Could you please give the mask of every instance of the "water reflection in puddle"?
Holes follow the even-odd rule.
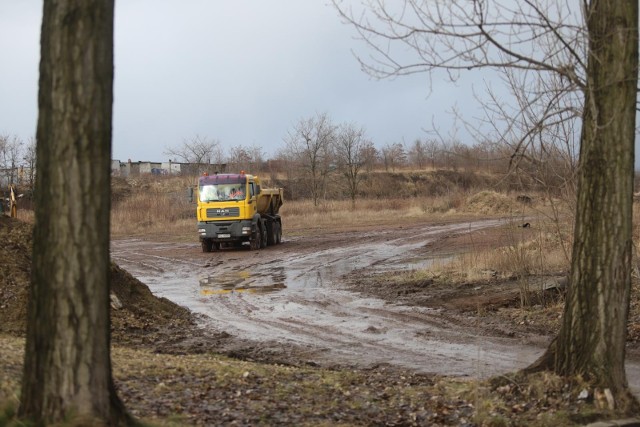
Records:
[[[276,284],[269,286],[245,287],[239,286],[241,287],[219,288],[221,289],[211,288],[212,289],[206,288],[200,290],[200,295],[205,296],[236,293],[248,293],[252,294],[267,293],[278,291],[286,288],[285,284]]]
[[[199,281],[201,295],[205,296],[235,293],[269,293],[278,291],[288,288],[285,284],[286,278],[284,267],[277,267],[266,273],[254,273],[247,270],[225,272],[200,278]]]
[[[353,244],[347,242],[331,247],[298,254],[288,253],[286,258],[271,260],[266,263],[256,263],[247,268],[245,264],[241,267],[236,263],[243,258],[212,259],[203,266],[210,269],[205,276],[199,279],[199,293],[203,295],[227,294],[235,292],[288,294],[301,291],[308,293],[333,287],[341,282],[343,277],[363,269],[371,273],[394,271],[405,271],[429,269],[435,264],[450,262],[455,254],[449,253],[426,253],[424,246],[444,233],[464,233],[487,227],[499,225],[500,220],[489,220],[470,223],[450,224],[438,226],[430,226],[419,229],[410,236],[396,236],[389,234],[387,240],[382,241]]]
[[[445,262],[451,260],[451,256],[437,256],[427,257],[421,256],[406,258],[406,247],[390,247],[383,244],[381,248],[366,246],[358,250],[351,248],[348,252],[336,249],[287,260],[286,272],[284,266],[257,266],[252,270],[245,269],[216,271],[198,279],[200,289],[199,293],[204,296],[226,294],[239,292],[252,293],[271,293],[287,289],[291,291],[305,289],[326,288],[338,282],[342,277],[362,268],[367,268],[372,272],[380,272],[395,271],[399,269],[408,270],[417,270],[429,268],[436,262]]]

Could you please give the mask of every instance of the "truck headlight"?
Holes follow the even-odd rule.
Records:
[[[199,231],[198,232],[201,234],[206,234],[206,229],[202,228],[201,228],[197,230]]]
[[[251,232],[251,227],[242,227],[242,233],[243,235],[248,234],[252,233]]]

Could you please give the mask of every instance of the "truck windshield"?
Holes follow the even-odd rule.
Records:
[[[243,200],[245,196],[244,186],[240,184],[208,184],[199,186],[199,198],[201,202],[223,201],[232,200]]]

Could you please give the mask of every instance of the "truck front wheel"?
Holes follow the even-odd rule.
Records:
[[[250,240],[250,249],[253,250],[257,250],[261,248],[262,246],[262,231],[260,226],[257,226],[256,232],[253,235]]]
[[[214,242],[213,240],[209,239],[203,239],[202,242],[202,251],[206,253],[214,251],[218,251],[220,248],[220,243],[218,242]]]

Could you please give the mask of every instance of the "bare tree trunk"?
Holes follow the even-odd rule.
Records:
[[[45,0],[42,25],[39,94],[39,116],[37,132],[37,164],[33,261],[20,415],[39,424],[59,422],[69,416],[78,417],[81,424],[100,423],[110,425],[126,424],[131,421],[116,394],[112,378],[110,355],[109,298],[109,243],[110,177],[113,65],[113,0]]]
[[[582,126],[578,195],[571,274],[563,320],[559,334],[547,351],[529,370],[550,369],[562,375],[582,375],[600,387],[609,388],[617,397],[619,407],[637,407],[637,403],[628,392],[624,365],[627,320],[628,316],[632,253],[632,203],[634,168],[635,117],[638,54],[638,0],[601,0],[589,2],[587,13],[588,31],[590,35],[587,86]]]

